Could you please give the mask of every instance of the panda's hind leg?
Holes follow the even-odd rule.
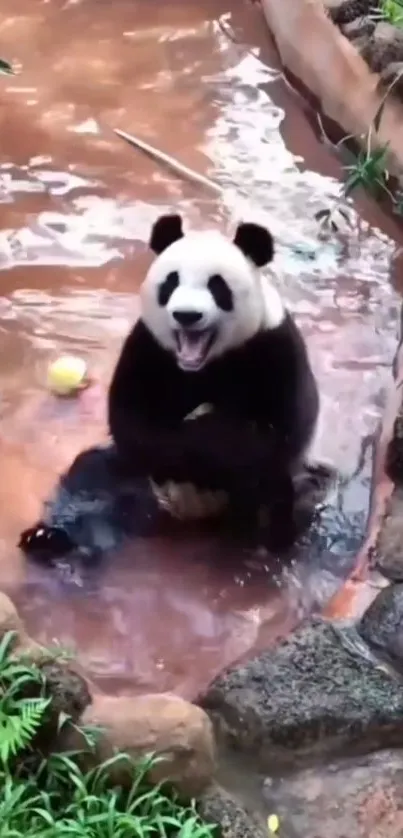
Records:
[[[51,563],[53,559],[64,557],[73,551],[76,546],[68,534],[63,528],[50,526],[43,521],[39,521],[34,527],[28,528],[21,533],[18,543],[18,547],[27,555],[47,564]]]
[[[294,525],[294,510],[295,492],[292,477],[287,473],[276,479],[275,483],[260,480],[252,485],[237,487],[232,486],[229,496],[228,524],[232,536],[250,546],[258,547],[263,545],[271,551],[280,552],[287,550],[295,540],[296,532]]]
[[[109,446],[87,449],[77,456],[68,470],[60,479],[53,498],[46,502],[42,519],[34,526],[26,529],[21,533],[18,546],[25,554],[38,560],[48,563],[55,559],[64,557],[79,549],[82,542],[82,525],[86,518],[96,512],[100,500],[106,491],[112,494],[116,488],[113,473],[113,449]]]
[[[148,482],[140,479],[128,481],[122,476],[114,447],[110,445],[91,448],[79,454],[65,474],[61,477],[53,499],[46,504],[42,519],[34,526],[21,533],[18,546],[27,556],[50,563],[54,560],[70,556],[87,563],[97,560],[107,552],[118,549],[127,537],[146,535],[155,529],[158,513],[158,506]]]

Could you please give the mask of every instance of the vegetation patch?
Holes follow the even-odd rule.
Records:
[[[53,685],[45,667],[13,654],[15,633],[7,632],[0,643],[0,838],[145,838],[149,836],[165,838],[211,838],[217,834],[217,827],[205,824],[198,815],[195,802],[185,806],[161,785],[151,785],[147,779],[150,769],[162,757],[148,756],[138,763],[125,754],[118,754],[89,771],[85,769],[84,751],[58,752],[57,735],[66,724],[74,724],[84,736],[88,752],[94,751],[99,730],[82,727],[72,716],[58,710],[61,696],[52,696]],[[130,790],[110,786],[110,769],[114,761],[128,760],[133,779]],[[52,748],[48,726],[52,735],[57,732]],[[56,732],[54,728],[55,709],[57,717]]]
[[[386,92],[376,115],[366,137],[362,137],[362,146],[356,155],[351,150],[351,144],[355,138],[351,135],[344,137],[335,147],[348,158],[344,166],[345,178],[340,187],[340,194],[334,206],[320,211],[315,216],[323,227],[328,227],[334,231],[338,229],[338,216],[344,214],[343,206],[346,200],[351,197],[361,188],[377,200],[387,200],[397,216],[403,217],[403,192],[401,180],[396,177],[392,178],[388,169],[388,145],[379,145],[374,139],[378,130],[387,98],[396,82],[394,81]],[[344,215],[346,221],[348,216]]]

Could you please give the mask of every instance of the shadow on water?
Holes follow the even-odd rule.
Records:
[[[373,441],[382,412],[396,340],[397,302],[389,281],[397,234],[395,226],[366,198],[352,206],[353,228],[345,237],[320,241],[314,215],[337,196],[341,172],[338,162],[315,137],[300,99],[281,80],[274,51],[252,6],[240,3],[232,14],[229,0],[147,3],[142,0],[52,0],[2,0],[0,30],[4,57],[21,61],[21,74],[1,82],[0,251],[1,410],[0,585],[14,596],[31,632],[41,641],[75,645],[90,675],[106,688],[119,692],[172,689],[192,697],[219,669],[255,646],[262,626],[267,643],[290,629],[303,615],[326,602],[348,572],[364,535],[370,501]],[[27,565],[15,547],[20,530],[34,522],[59,473],[79,450],[105,438],[104,392],[122,340],[138,311],[137,290],[149,258],[145,247],[151,223],[161,211],[179,205],[189,224],[225,226],[242,199],[277,232],[276,279],[306,336],[322,393],[322,423],[315,454],[338,466],[340,481],[322,514],[319,526],[297,550],[290,567],[218,545],[213,538],[184,536],[179,541],[139,540],[107,567],[98,586],[91,591],[74,584],[66,590],[52,572]],[[73,404],[55,404],[42,388],[47,362],[63,349],[86,356],[98,385]],[[110,129],[117,127],[138,135],[227,187],[222,201],[173,176],[117,140]],[[234,43],[222,29],[222,22],[232,26],[239,43]]]

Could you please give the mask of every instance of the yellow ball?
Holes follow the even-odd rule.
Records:
[[[66,355],[60,357],[50,364],[47,374],[47,383],[49,390],[56,395],[63,396],[71,395],[85,387],[87,382],[87,365],[85,361],[79,357]]]

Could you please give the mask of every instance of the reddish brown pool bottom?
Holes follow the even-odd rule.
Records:
[[[319,242],[314,214],[338,196],[339,163],[315,137],[300,100],[283,84],[257,8],[242,2],[219,1],[113,0],[3,0],[0,12],[0,39],[3,57],[21,62],[21,75],[0,79],[2,152],[0,170],[1,385],[0,444],[0,585],[14,596],[31,632],[41,641],[75,645],[88,672],[106,688],[124,692],[173,689],[190,697],[227,663],[288,631],[304,614],[326,602],[348,572],[364,535],[371,483],[371,439],[381,415],[395,346],[396,301],[390,285],[395,229],[368,201],[356,204],[352,230],[342,241]],[[190,224],[224,224],[234,201],[230,193],[225,204],[178,180],[116,139],[110,129],[117,127],[135,133],[248,198],[255,211],[276,224],[294,244],[278,241],[277,280],[306,334],[322,393],[323,420],[317,453],[332,460],[347,478],[324,516],[323,525],[284,574],[276,561],[228,550],[207,538],[183,538],[182,542],[139,541],[107,567],[95,590],[61,586],[52,572],[28,566],[15,547],[20,530],[35,520],[59,473],[80,449],[105,437],[103,394],[121,342],[139,307],[136,292],[149,257],[145,246],[151,222],[164,209],[178,205]],[[85,356],[99,385],[78,403],[56,404],[42,389],[48,359],[66,349]]]

